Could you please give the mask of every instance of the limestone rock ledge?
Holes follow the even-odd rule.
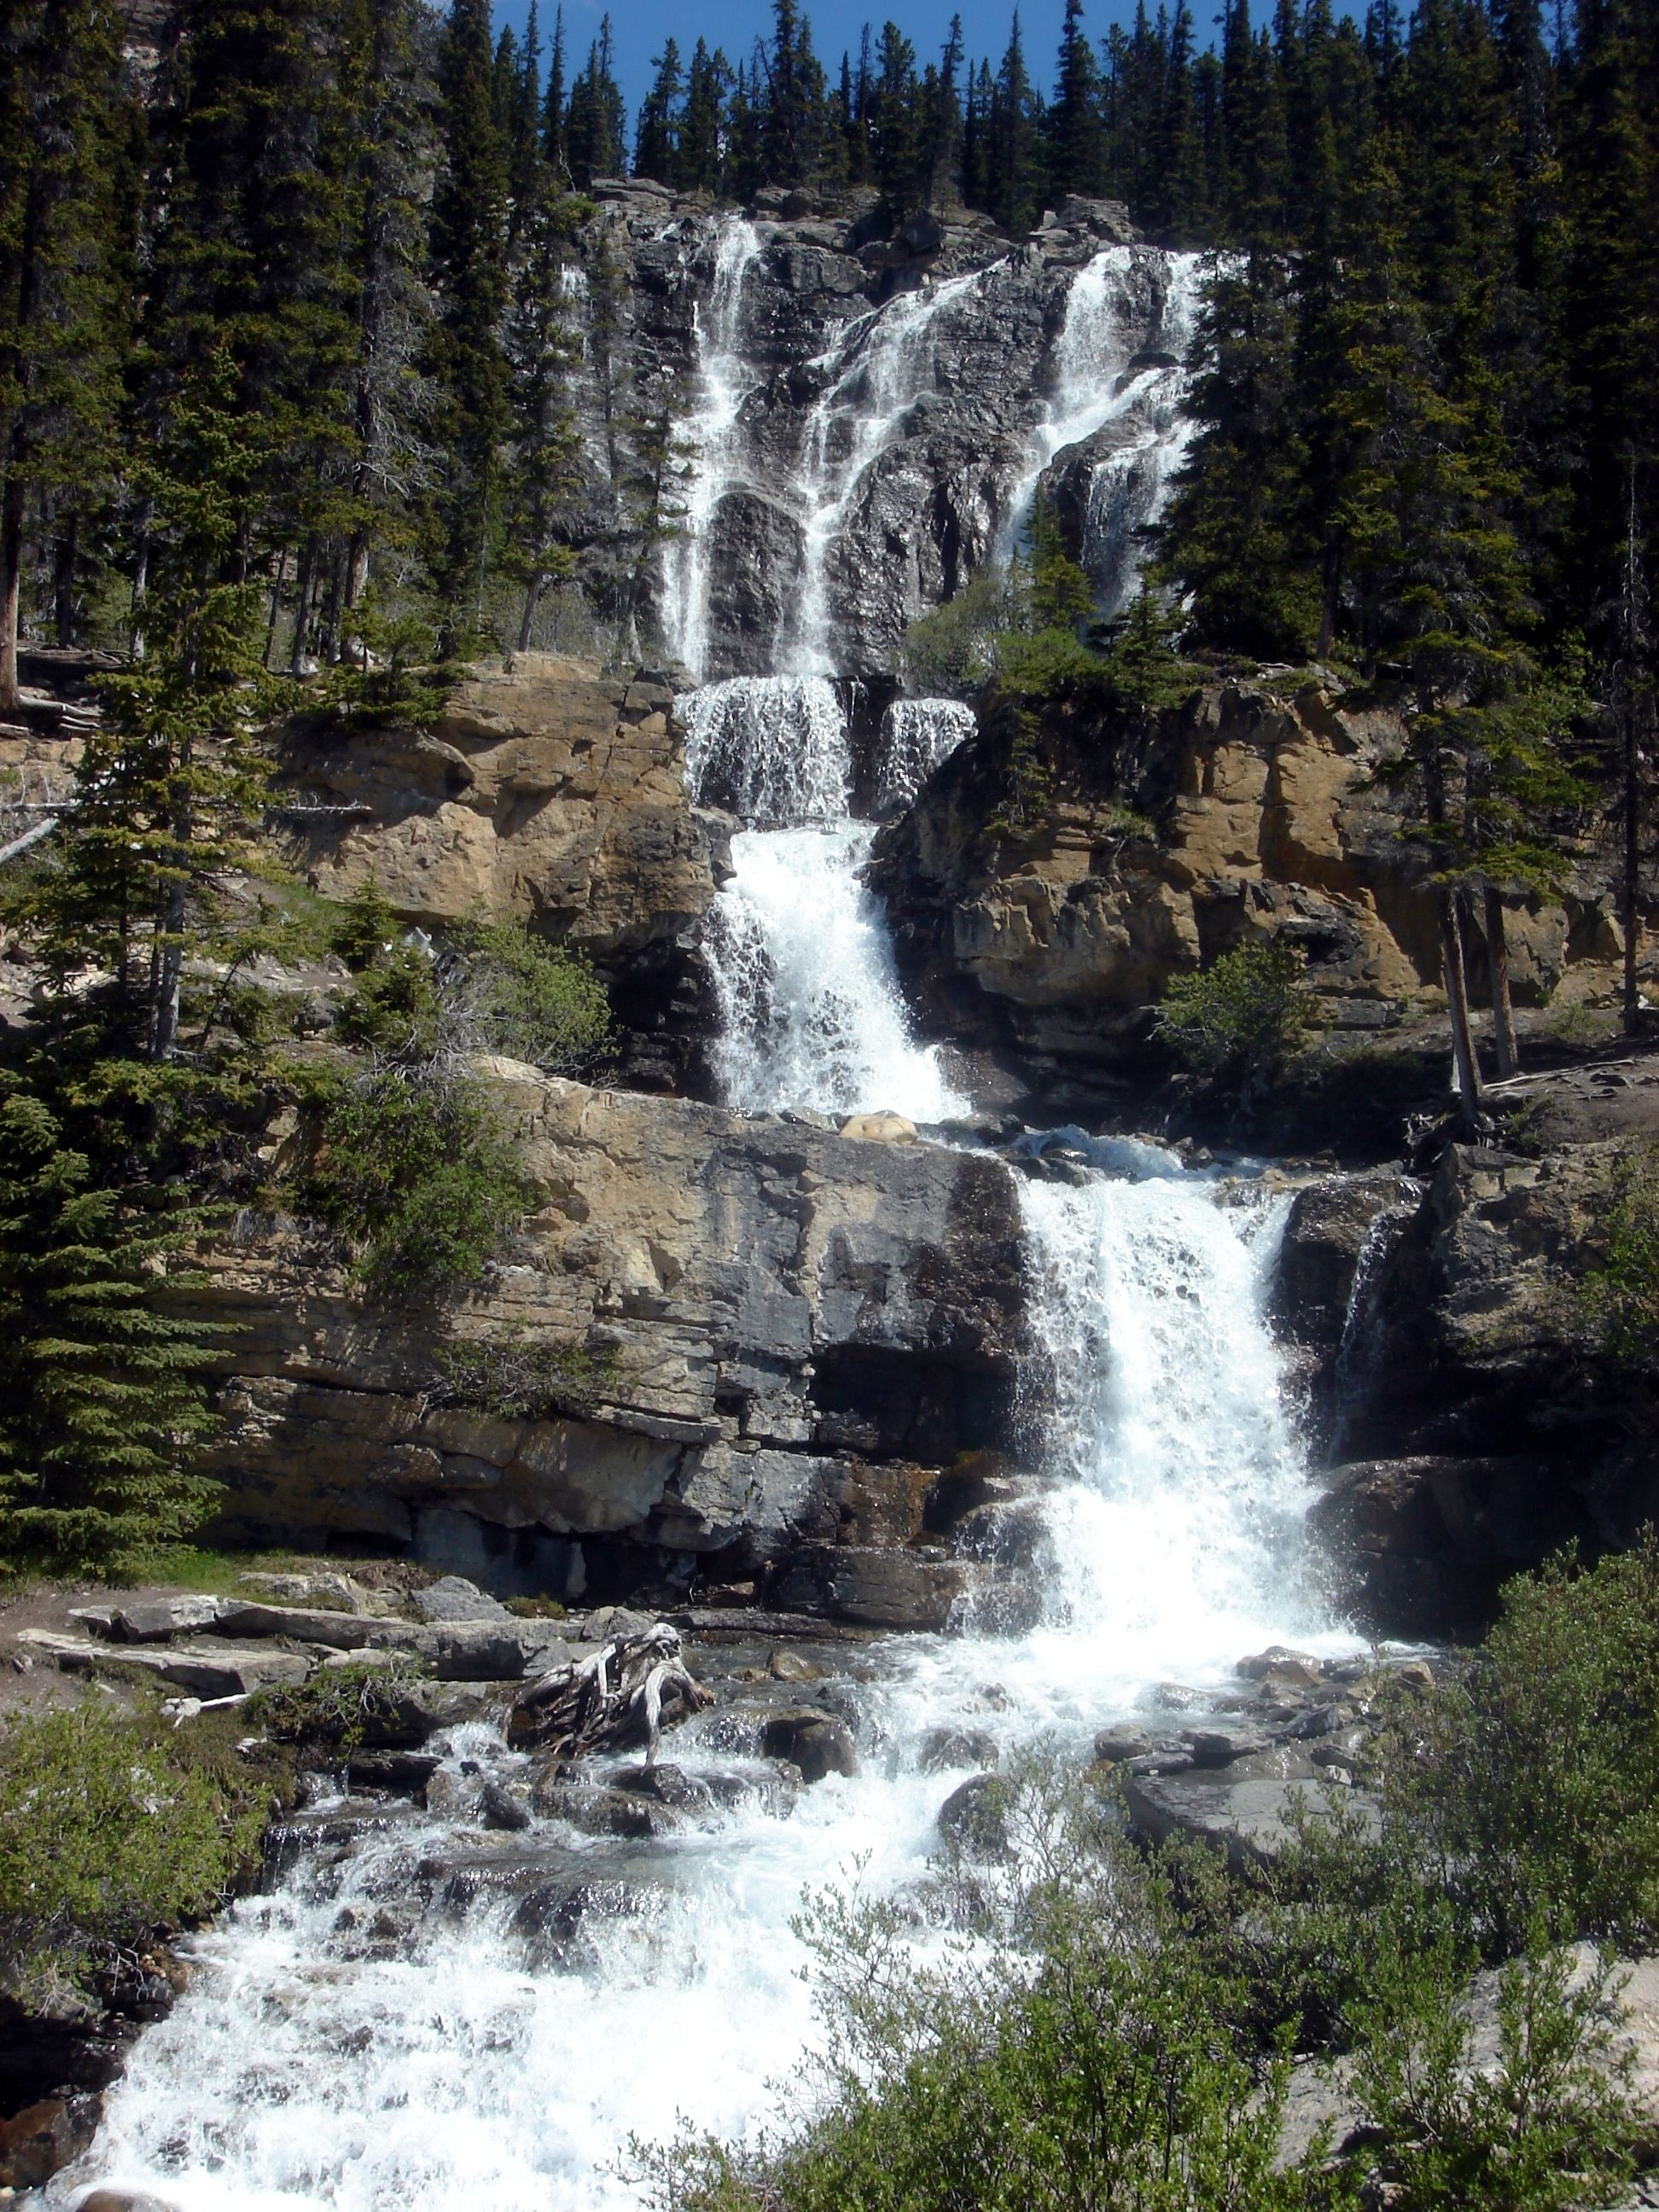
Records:
[[[592,664],[536,653],[469,672],[429,732],[392,726],[343,735],[302,719],[289,733],[283,760],[289,799],[276,816],[289,863],[323,896],[346,897],[372,877],[405,920],[431,927],[472,918],[519,921],[588,954],[611,987],[630,1082],[677,1088],[696,1015],[697,970],[689,947],[728,865],[729,821],[690,805],[684,783],[684,744],[669,685],[651,675],[605,676]]]
[[[761,1593],[787,1580],[787,1605],[875,1625],[939,1625],[973,1577],[946,1544],[951,1520],[1000,1494],[997,1478],[973,1474],[1011,1443],[1026,1328],[1018,1194],[1003,1163],[927,1145],[873,1146],[786,1120],[747,1121],[685,1101],[599,1091],[500,1060],[487,1062],[541,1200],[513,1250],[469,1300],[445,1314],[369,1303],[338,1265],[317,1265],[301,1231],[278,1224],[210,1254],[199,1310],[232,1325],[216,1471],[227,1486],[218,1533],[234,1541],[362,1544],[469,1571],[497,1589],[613,1595],[652,1583],[756,1581]],[[447,1402],[441,1345],[492,1339],[580,1350],[586,1361],[580,1412],[530,1421]]]

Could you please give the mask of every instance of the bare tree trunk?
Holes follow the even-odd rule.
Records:
[[[14,471],[7,478],[0,503],[0,712],[15,713],[19,702],[18,628],[26,488],[21,477]]]
[[[1327,659],[1332,647],[1339,599],[1341,568],[1340,554],[1335,544],[1327,546],[1324,556],[1320,623],[1315,658],[1322,663]]]
[[[1490,884],[1484,890],[1484,920],[1490,975],[1490,989],[1498,1076],[1500,1079],[1514,1075],[1518,1070],[1518,1050],[1510,993],[1504,909],[1500,893]]]
[[[1622,935],[1622,1027],[1626,1038],[1638,1037],[1641,1029],[1641,1007],[1638,981],[1638,969],[1642,923],[1639,893],[1640,762],[1636,701],[1627,694],[1625,710],[1622,811],[1620,904]]]
[[[262,663],[268,670],[270,665],[280,610],[282,593],[286,577],[288,552],[285,545],[279,548],[277,562],[270,592],[266,636]]]
[[[1456,1087],[1465,1123],[1472,1131],[1482,1097],[1481,1081],[1471,1031],[1462,933],[1455,893],[1445,889],[1439,896],[1440,925],[1443,975],[1448,1000]]]
[[[303,671],[315,565],[315,541],[308,539],[302,550],[297,575],[295,629],[289,659],[290,673],[298,678]]]
[[[538,571],[532,575],[527,586],[516,650],[520,655],[529,650],[534,619],[547,580],[544,574]]]
[[[76,641],[75,576],[78,562],[78,514],[71,508],[64,519],[55,539],[53,570],[54,622],[56,640],[59,648],[70,648]]]
[[[146,507],[140,518],[137,538],[137,552],[131,600],[130,629],[130,651],[133,661],[142,661],[145,653],[145,636],[143,626],[143,608],[147,592],[149,557],[149,509]]]

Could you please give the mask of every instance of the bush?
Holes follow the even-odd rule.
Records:
[[[462,1023],[482,1045],[552,1072],[572,1074],[587,1066],[602,1050],[610,1035],[610,1009],[605,990],[584,957],[532,937],[516,925],[474,925],[458,933],[449,987],[459,1002]]]
[[[1650,1531],[1634,1551],[1607,1558],[1586,1572],[1570,1553],[1505,1587],[1500,1619],[1465,1682],[1398,1702],[1383,1741],[1380,1773],[1386,1821],[1401,1847],[1454,1898],[1478,1942],[1490,1956],[1516,1949],[1540,1929],[1553,1941],[1585,1935],[1613,1937],[1626,1948],[1650,1944],[1659,1930],[1659,1543]]]
[[[919,696],[968,697],[995,674],[1001,641],[1021,620],[1018,581],[1009,569],[988,567],[975,570],[954,596],[912,622],[906,629],[902,647],[902,665],[907,688]]]
[[[304,1683],[261,1690],[250,1703],[248,1715],[277,1742],[349,1752],[365,1745],[399,1744],[421,1739],[432,1724],[415,1694],[425,1678],[423,1667],[413,1657],[398,1654],[388,1666],[368,1660],[317,1668]]]
[[[352,1077],[313,1078],[310,1101],[320,1121],[319,1142],[299,1183],[298,1202],[356,1245],[360,1273],[382,1291],[394,1294],[436,1293],[476,1280],[528,1203],[530,1192],[495,1109],[478,1084],[464,1073],[439,1067],[389,1066]]]
[[[615,1354],[607,1348],[595,1352],[569,1341],[531,1339],[515,1326],[480,1340],[451,1344],[441,1349],[437,1358],[442,1382],[429,1395],[434,1402],[482,1411],[506,1420],[541,1420],[563,1414],[588,1413],[615,1370]]]
[[[1158,1031],[1184,1066],[1212,1077],[1277,1069],[1303,1041],[1313,1021],[1312,1000],[1304,984],[1302,956],[1277,942],[1243,944],[1196,974],[1170,980],[1158,1016]]]
[[[1615,1200],[1605,1224],[1601,1263],[1586,1279],[1584,1293],[1589,1313],[1603,1349],[1620,1364],[1651,1367],[1659,1358],[1659,1154],[1650,1151],[1629,1155],[1620,1164]]]
[[[104,1957],[210,1911],[254,1864],[269,1802],[270,1778],[239,1767],[230,1742],[199,1722],[183,1733],[126,1717],[100,1699],[73,1709],[9,1720],[0,1730],[0,1985],[24,1999],[42,1994],[55,1978],[84,1980]]]

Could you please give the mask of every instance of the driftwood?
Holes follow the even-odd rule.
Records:
[[[564,1761],[597,1752],[645,1746],[647,1766],[654,1762],[662,1727],[675,1725],[713,1701],[713,1694],[695,1680],[682,1662],[679,1636],[670,1626],[659,1622],[642,1633],[615,1638],[591,1655],[550,1670],[517,1696],[508,1721],[508,1741],[516,1747],[545,1748]]]

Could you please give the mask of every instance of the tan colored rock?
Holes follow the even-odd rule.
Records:
[[[840,1125],[840,1136],[852,1140],[893,1145],[915,1143],[918,1138],[917,1126],[904,1115],[891,1112],[872,1112],[851,1115]]]
[[[379,731],[327,742],[301,725],[290,738],[285,763],[296,807],[284,818],[291,861],[324,896],[343,898],[373,876],[401,915],[432,926],[479,915],[547,927],[601,960],[672,939],[698,920],[714,896],[719,829],[690,806],[684,787],[684,746],[665,690],[605,676],[593,665],[548,654],[524,654],[509,667],[479,667],[467,676],[432,732]],[[319,805],[339,810],[325,815],[300,811]]]

